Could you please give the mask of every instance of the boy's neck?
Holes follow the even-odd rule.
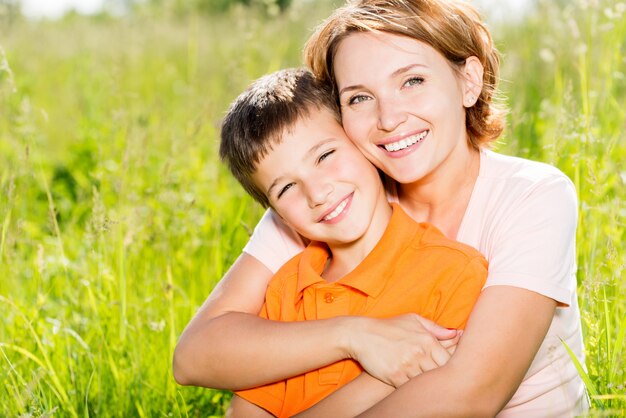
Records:
[[[331,255],[329,259],[322,275],[327,282],[334,282],[345,276],[352,271],[362,262],[378,243],[382,237],[389,223],[392,213],[392,209],[385,196],[378,204],[374,211],[374,216],[368,228],[361,238],[355,241],[345,244],[328,244]]]

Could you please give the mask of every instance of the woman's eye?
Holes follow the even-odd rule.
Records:
[[[405,81],[404,85],[409,87],[422,84],[424,81],[425,80],[421,77],[412,77]]]
[[[291,188],[294,184],[295,183],[290,183],[286,185],[281,189],[280,190],[277,196],[277,199],[280,199],[285,192]]]
[[[318,163],[322,162],[324,160],[329,156],[335,152],[335,149],[324,152],[318,159]]]
[[[348,102],[349,105],[359,104],[359,103],[370,100],[371,99],[367,96],[363,95],[355,95],[350,98]]]

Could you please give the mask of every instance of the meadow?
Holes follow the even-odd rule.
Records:
[[[333,7],[329,2],[297,2],[284,15],[270,15],[239,8],[218,16],[70,17],[59,22],[0,21],[0,337],[0,416],[48,417],[109,416],[222,416],[231,396],[227,392],[178,386],[171,375],[171,355],[182,329],[241,250],[262,212],[220,165],[216,153],[220,120],[230,101],[257,76],[283,67],[301,65],[301,47],[313,28]],[[548,162],[559,167],[575,182],[579,196],[578,259],[578,289],[587,357],[586,371],[580,367],[592,401],[591,416],[626,416],[626,249],[621,245],[626,239],[626,115],[626,4],[604,0],[567,2],[539,1],[531,14],[489,24],[503,56],[502,91],[511,110],[506,133],[495,149],[502,152]]]

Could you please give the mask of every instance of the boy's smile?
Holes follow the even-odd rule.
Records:
[[[375,245],[386,227],[391,212],[377,170],[346,137],[342,127],[329,110],[312,109],[309,116],[300,120],[290,129],[283,133],[282,137],[259,163],[253,178],[256,184],[265,191],[274,210],[299,233],[309,239],[328,243],[331,249],[360,241]]]
[[[330,209],[327,214],[323,216],[320,222],[329,223],[336,223],[343,219],[343,217],[349,210],[352,199],[354,194],[353,192],[344,199],[334,208]]]

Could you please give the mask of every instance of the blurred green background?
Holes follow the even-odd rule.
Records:
[[[337,5],[337,1],[211,0],[109,1],[105,11],[89,17],[71,13],[56,21],[30,20],[20,16],[18,1],[0,1],[0,309],[0,416],[222,416],[231,396],[226,392],[176,386],[170,368],[173,349],[182,329],[241,250],[262,212],[220,165],[216,153],[220,120],[231,100],[254,79],[267,72],[301,64],[301,47],[313,28]],[[544,1],[537,1],[523,13],[493,17],[485,10],[495,40],[504,57],[501,87],[511,110],[507,130],[497,147],[499,151],[555,164],[575,181],[579,195],[578,264],[579,295],[587,355],[585,381],[592,399],[592,416],[622,416],[626,414],[625,376],[626,291],[625,258],[626,178],[626,4],[604,0]]]

